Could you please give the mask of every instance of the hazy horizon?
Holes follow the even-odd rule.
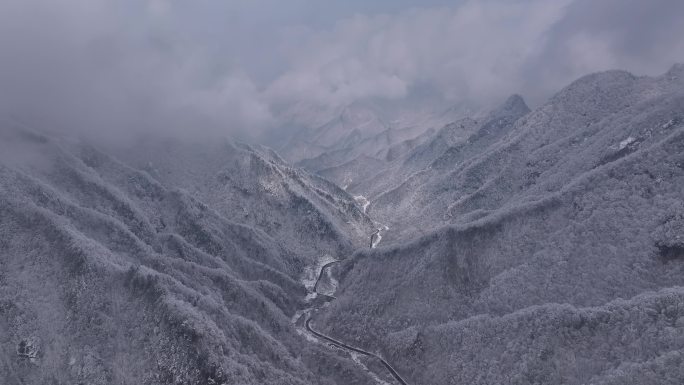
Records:
[[[610,69],[624,69],[643,76],[664,73],[672,64],[684,61],[684,25],[678,18],[684,11],[684,3],[675,0],[643,1],[532,0],[440,1],[319,2],[312,0],[283,1],[201,1],[189,3],[174,0],[122,1],[118,2],[70,0],[60,2],[9,0],[0,5],[0,112],[35,124],[82,131],[123,132],[155,131],[191,134],[209,133],[258,139],[306,124],[312,114],[327,115],[351,103],[372,100],[399,104],[429,95],[437,106],[468,102],[487,105],[519,93],[533,107],[573,80],[588,73]]]

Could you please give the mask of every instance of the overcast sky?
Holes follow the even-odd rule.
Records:
[[[534,106],[574,79],[590,72],[614,68],[626,69],[637,74],[660,74],[676,62],[684,62],[684,0],[487,0],[481,1],[355,0],[1,0],[0,5],[0,113],[46,125],[112,132],[144,129],[179,132],[263,133],[283,125],[279,110],[294,105],[330,109],[368,98],[403,99],[417,89],[428,89],[451,103],[466,100],[487,103],[519,92]]]

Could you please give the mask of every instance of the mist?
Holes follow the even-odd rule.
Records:
[[[486,106],[520,92],[533,107],[574,79],[590,72],[618,68],[644,75],[660,74],[677,61],[684,61],[684,26],[679,20],[684,4],[675,0],[660,0],[653,2],[607,0],[596,2],[583,0],[539,1],[379,1],[369,5],[359,1],[320,4],[312,0],[300,0],[286,3],[271,0],[215,2],[148,1],[10,0],[0,3],[0,112],[4,119],[15,119],[38,128],[117,138],[145,133],[191,137],[220,135],[258,141],[313,121],[292,111],[313,111],[324,116],[352,103],[366,100],[405,101],[426,90],[445,105],[469,100]]]
[[[508,384],[609,385],[684,384],[684,0],[669,0],[0,0],[0,384],[85,384],[402,385]]]

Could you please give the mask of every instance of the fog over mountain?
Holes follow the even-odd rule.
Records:
[[[161,132],[192,137],[211,134],[261,141],[277,148],[302,129],[314,129],[336,118],[351,104],[384,106],[379,113],[395,118],[393,109],[409,115],[411,108],[438,113],[465,102],[489,109],[515,92],[525,96],[532,107],[538,106],[559,89],[586,73],[618,68],[646,75],[659,75],[684,56],[683,27],[679,16],[684,10],[682,1],[591,0],[486,0],[425,0],[338,1],[322,3],[315,0],[244,0],[187,2],[178,0],[111,1],[101,0],[4,0],[0,7],[0,111],[50,130],[74,130],[116,138],[132,132]]]
[[[281,385],[659,384],[684,384],[684,63],[684,7],[680,1],[441,1],[320,2],[311,0],[203,1],[8,0],[0,3],[0,384],[276,384]]]

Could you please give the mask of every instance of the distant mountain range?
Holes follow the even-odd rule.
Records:
[[[323,124],[318,124],[322,118],[312,119],[298,118],[304,122],[303,127],[295,130],[295,134],[277,150],[287,160],[314,172],[322,169],[340,165],[353,160],[360,156],[365,156],[383,160],[393,157],[392,151],[397,151],[393,147],[427,132],[432,132],[464,116],[470,116],[483,112],[474,103],[464,102],[447,107],[443,101],[434,101],[434,104],[424,101],[414,105],[406,101],[398,101],[393,104],[370,102],[356,102],[320,116],[333,116]]]

